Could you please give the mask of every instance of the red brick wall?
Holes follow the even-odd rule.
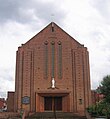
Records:
[[[79,113],[84,114],[85,108],[87,108],[91,103],[90,79],[89,62],[89,58],[87,48],[86,48],[70,36],[55,24],[54,25],[54,32],[52,32],[52,27],[50,23],[45,29],[40,32],[25,44],[18,48],[17,54],[16,69],[16,93],[15,91],[16,99],[15,98],[16,102],[15,110],[22,108],[23,108],[29,111],[38,111],[36,110],[43,111],[40,108],[36,98],[36,94],[37,94],[39,98],[39,92],[49,92],[50,94],[63,91],[63,93],[68,92],[69,98],[69,102],[66,109],[70,112]],[[53,91],[53,89],[49,89],[50,86],[51,88],[52,72],[52,42],[54,42],[54,78],[56,83],[56,87],[59,87]],[[61,42],[62,46],[62,66],[61,72],[62,74],[62,79],[59,79],[59,74],[58,76],[59,70],[59,58],[58,60],[59,54],[59,44],[58,46],[59,41]],[[46,80],[45,77],[45,55],[46,51],[45,46],[45,42],[48,42],[47,48],[48,50],[47,61],[48,59],[47,66],[47,72],[48,76]],[[26,96],[30,97],[30,104],[26,105],[25,104],[21,104],[22,102],[22,97],[23,97]],[[40,109],[35,109],[38,108]]]
[[[104,99],[104,95],[99,93],[95,90],[92,90],[91,93],[92,97],[91,95],[92,99],[92,105],[96,104],[98,102],[102,101]]]
[[[13,112],[14,110],[14,92],[8,92],[7,105],[7,111],[9,112]]]
[[[0,100],[0,109],[3,109],[4,105],[4,102]]]

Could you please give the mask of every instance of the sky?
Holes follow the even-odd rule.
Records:
[[[91,87],[92,89],[96,89],[96,88],[100,83],[104,76],[109,75],[110,73],[110,40],[109,36],[110,32],[110,0],[0,0],[0,97],[5,97],[6,99],[7,91],[14,91],[15,89],[15,72],[16,56],[16,52],[18,48],[20,45],[25,43],[26,42],[46,26],[51,22],[53,21],[79,42],[88,48],[89,53],[90,65]]]

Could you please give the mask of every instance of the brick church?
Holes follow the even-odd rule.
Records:
[[[15,82],[14,105],[14,111],[16,111],[20,109],[24,109],[28,112],[41,112],[52,111],[71,112],[74,114],[85,115],[85,110],[90,104],[91,106],[91,94],[90,79],[89,58],[89,54],[86,47],[85,47],[77,41],[56,24],[52,22],[31,39],[21,46],[18,49],[16,56],[16,73]]]

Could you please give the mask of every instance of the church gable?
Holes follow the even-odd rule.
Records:
[[[32,48],[42,44],[43,43],[48,42],[46,41],[50,42],[52,41],[56,42],[60,42],[59,41],[63,42],[67,45],[69,45],[69,47],[75,46],[74,47],[82,46],[82,45],[67,33],[56,24],[53,22],[51,23],[42,30],[32,38],[23,45],[25,47],[29,47],[29,48],[33,47]]]
[[[54,109],[57,111],[67,112],[71,112],[76,114],[76,112],[81,115],[85,115],[85,108],[87,108],[90,104],[91,99],[90,90],[90,84],[89,59],[87,49],[85,48],[73,38],[69,35],[57,25],[54,23],[50,23],[50,24],[22,46],[18,48],[17,54],[16,65],[16,76],[15,93],[15,110],[22,109],[26,110],[27,113],[51,111],[54,111]],[[53,106],[55,105],[56,107]]]

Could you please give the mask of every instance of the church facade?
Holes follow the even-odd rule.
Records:
[[[16,111],[20,109],[24,109],[28,112],[42,112],[51,111],[72,112],[76,114],[83,115],[85,114],[85,110],[91,103],[91,94],[90,79],[89,58],[89,54],[86,47],[85,47],[73,38],[62,29],[56,24],[53,22],[46,27],[42,30],[36,35],[27,42],[18,48],[18,50],[16,56],[16,72],[14,102],[14,111]]]

